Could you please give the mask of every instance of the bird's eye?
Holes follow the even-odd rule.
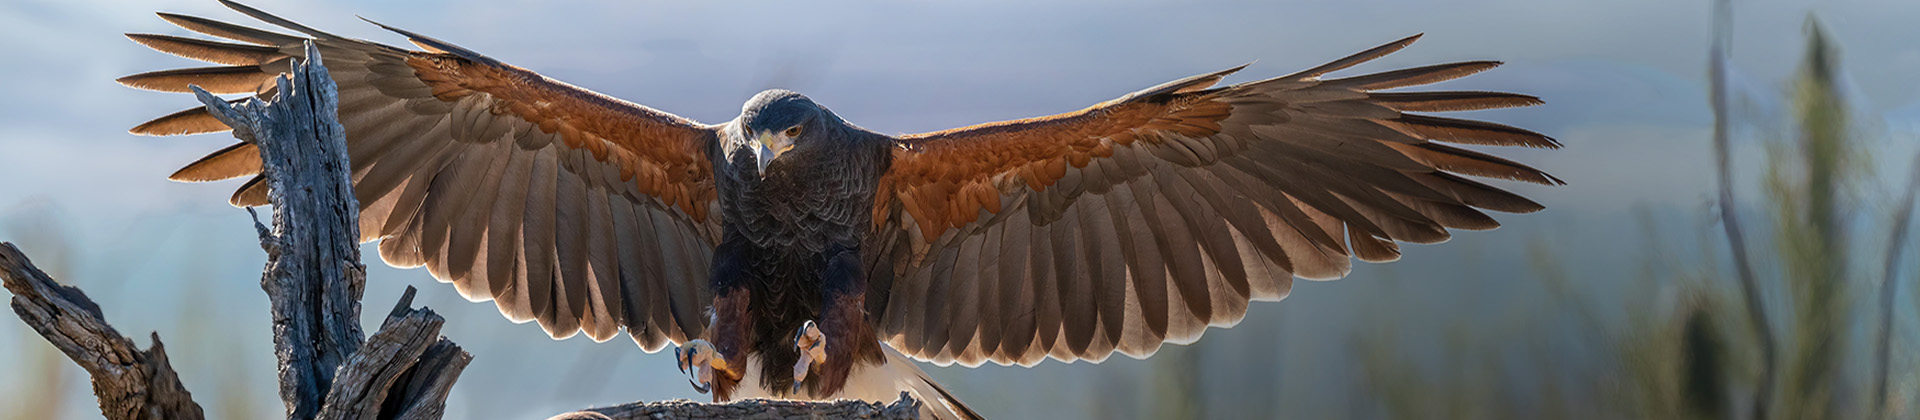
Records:
[[[802,130],[801,126],[795,126],[785,130],[784,135],[789,138],[793,138],[797,137],[801,134]]]

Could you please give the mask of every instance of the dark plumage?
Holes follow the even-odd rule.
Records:
[[[1397,51],[1418,38],[1407,38],[1291,75],[1225,86],[1214,85],[1237,68],[1171,81],[1072,113],[893,137],[859,128],[798,93],[776,90],[757,94],[730,123],[707,125],[562,83],[442,41],[389,27],[427,51],[413,51],[335,36],[229,2],[242,13],[307,36],[286,35],[188,16],[161,14],[169,22],[232,42],[137,34],[133,40],[162,51],[226,66],[145,73],[119,79],[131,87],[180,92],[190,83],[228,92],[263,92],[310,36],[337,80],[364,240],[379,240],[382,259],[398,267],[423,267],[471,300],[494,300],[509,319],[536,321],[555,339],[583,333],[600,342],[625,331],[647,352],[676,342],[682,365],[719,400],[760,396],[892,400],[900,390],[915,393],[938,418],[975,416],[908,362],[1034,364],[1046,359],[1101,361],[1115,352],[1145,358],[1167,342],[1192,343],[1209,327],[1237,324],[1251,301],[1285,298],[1295,277],[1332,280],[1349,273],[1353,258],[1378,263],[1399,258],[1399,242],[1432,243],[1449,239],[1452,229],[1481,230],[1499,226],[1482,211],[1533,212],[1542,206],[1469,177],[1559,185],[1559,179],[1520,163],[1449,144],[1554,148],[1557,141],[1507,125],[1418,114],[1538,105],[1534,97],[1496,92],[1377,92],[1444,81],[1494,68],[1495,62],[1452,63],[1333,79],[1322,77]],[[264,204],[257,149],[242,143],[214,153],[174,173],[176,181],[207,181],[254,176],[231,199],[236,206]],[[196,107],[135,127],[137,134],[170,135],[224,131]]]
[[[850,125],[801,94],[773,89],[749,99],[739,118],[721,130],[724,144],[716,187],[719,192],[723,219],[736,222],[723,224],[721,243],[715,255],[713,293],[720,298],[739,291],[751,293],[753,305],[743,314],[718,311],[716,323],[742,317],[752,328],[747,350],[729,345],[718,346],[723,357],[744,361],[749,352],[758,355],[765,377],[759,379],[777,389],[791,388],[794,379],[786,373],[799,357],[791,339],[804,321],[820,319],[825,305],[836,298],[864,291],[865,283],[858,269],[828,269],[831,261],[851,259],[857,266],[862,240],[869,236],[876,183],[887,167],[889,137]],[[791,148],[760,171],[754,138],[785,135],[796,131]],[[876,361],[882,357],[877,347],[859,357]]]

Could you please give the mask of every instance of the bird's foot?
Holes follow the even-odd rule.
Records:
[[[674,350],[677,361],[677,366],[682,372],[690,375],[690,383],[696,391],[705,394],[711,390],[714,382],[714,372],[718,371],[729,376],[733,376],[727,362],[711,343],[702,339],[696,339],[687,342]]]
[[[796,335],[795,344],[800,353],[799,358],[794,367],[794,387],[793,392],[798,393],[801,385],[808,375],[813,364],[825,362],[827,357],[825,336],[813,321],[806,321]]]

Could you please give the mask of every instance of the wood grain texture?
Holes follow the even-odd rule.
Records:
[[[120,335],[105,319],[101,309],[78,288],[59,284],[39,269],[12,243],[0,243],[0,280],[12,294],[11,307],[22,320],[88,373],[103,416],[111,420],[202,419],[204,415],[169,364],[166,352],[157,333],[151,335],[152,344],[147,350],[140,350],[130,338]]]
[[[394,309],[381,326],[340,369],[317,419],[438,419],[444,413],[446,396],[454,380],[472,358],[450,341],[440,336],[439,332],[445,320],[429,309],[410,308],[416,290],[409,286]],[[394,406],[387,405],[388,400],[395,402]]]
[[[615,406],[595,408],[554,416],[547,420],[600,420],[667,419],[701,420],[706,419],[838,419],[920,419],[920,402],[902,392],[900,399],[888,404],[848,400],[829,402],[811,402],[752,399],[723,404],[709,404],[683,400],[632,403]]]
[[[356,240],[359,211],[348,176],[345,130],[336,120],[338,94],[325,67],[303,60],[288,77],[275,78],[278,95],[270,100],[253,99],[234,105],[196,87],[192,88],[213,116],[234,129],[235,136],[259,147],[274,221],[272,236],[261,239],[270,256],[261,282],[270,299],[282,395],[291,418],[312,418],[319,413],[338,367],[365,341],[358,319],[365,274]],[[318,57],[317,47],[307,44],[308,57]]]
[[[276,96],[230,103],[193,87],[211,115],[234,129],[234,135],[258,149],[268,190],[265,195],[274,208],[273,229],[255,223],[269,260],[261,283],[271,302],[282,395],[291,419],[432,419],[441,417],[450,387],[472,357],[438,334],[444,320],[430,310],[410,308],[415,291],[410,286],[376,334],[364,340],[358,321],[365,277],[358,250],[359,207],[350,179],[345,131],[336,119],[337,91],[315,45],[307,42],[305,55],[288,77],[276,78]]]

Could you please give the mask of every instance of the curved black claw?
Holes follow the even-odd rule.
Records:
[[[675,348],[674,353],[677,361],[676,366],[682,374],[687,374],[688,368],[687,357],[684,356],[681,348]]]
[[[713,383],[713,373],[716,367],[724,368],[724,361],[719,359],[711,344],[703,340],[696,339],[690,341],[675,349],[676,364],[683,374],[688,374],[690,383],[696,391],[704,394],[710,391]]]

